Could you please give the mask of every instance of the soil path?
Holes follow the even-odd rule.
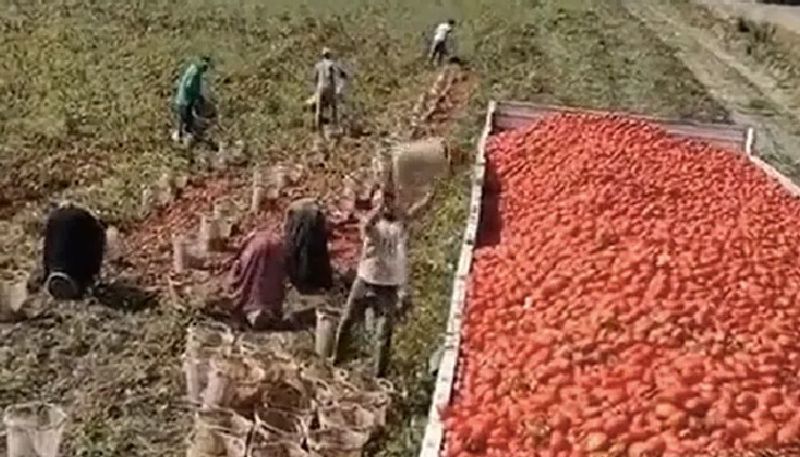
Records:
[[[757,130],[756,149],[788,174],[795,174],[793,169],[800,158],[800,143],[792,133],[800,117],[800,113],[794,103],[794,97],[780,88],[776,81],[765,72],[744,64],[725,51],[712,35],[706,31],[697,29],[683,22],[677,12],[668,5],[656,0],[625,0],[624,4],[629,11],[648,26],[667,44],[673,47],[684,63],[707,88],[710,93],[730,111],[732,119],[737,123],[752,125]]]
[[[753,21],[762,22],[769,22],[786,28],[795,32],[800,33],[800,8],[796,6],[762,4],[752,0],[694,0],[704,5],[732,15],[743,16]]]

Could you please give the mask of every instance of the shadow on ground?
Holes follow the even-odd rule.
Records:
[[[98,303],[109,308],[121,311],[135,312],[154,307],[158,305],[157,296],[154,292],[150,292],[145,290],[131,281],[123,279],[120,279],[98,285],[94,293],[94,297]]]

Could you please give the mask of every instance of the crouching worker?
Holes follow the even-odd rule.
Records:
[[[319,207],[313,200],[304,199],[293,203],[287,212],[284,224],[284,236],[269,230],[255,231],[246,238],[231,271],[231,284],[234,299],[232,313],[234,318],[260,330],[272,329],[277,330],[289,328],[293,325],[293,318],[285,319],[283,306],[287,279],[301,291],[317,291],[331,286],[331,268],[328,254],[324,218]]]
[[[405,287],[407,275],[407,221],[429,200],[427,198],[416,204],[404,215],[390,187],[383,191],[382,200],[377,209],[367,218],[362,228],[363,247],[355,281],[353,285],[337,332],[334,359],[334,363],[341,361],[344,350],[349,344],[351,329],[355,319],[361,319],[366,314],[371,314],[374,328],[370,329],[373,334],[372,349],[372,370],[374,375],[380,377],[384,376],[388,363],[394,322],[402,306],[401,294]]]
[[[46,289],[51,296],[58,299],[77,299],[82,297],[98,278],[101,268],[106,242],[105,226],[85,209],[70,205],[66,205],[53,210],[47,219],[44,239],[42,271]]]
[[[253,232],[246,237],[234,263],[231,273],[231,282],[233,297],[232,317],[236,320],[245,322],[255,329],[276,328],[282,321],[283,302],[285,297],[284,284],[286,276],[286,253],[283,241],[278,234],[266,230]]]

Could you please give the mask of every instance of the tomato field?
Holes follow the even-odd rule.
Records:
[[[123,2],[109,0],[40,2],[0,1],[0,228],[0,276],[31,268],[38,259],[39,229],[51,201],[67,198],[89,208],[120,228],[127,266],[113,275],[156,297],[143,303],[135,297],[118,297],[110,302],[46,303],[35,319],[0,326],[0,407],[35,399],[67,405],[71,417],[62,448],[64,455],[85,457],[185,455],[185,440],[192,420],[179,365],[187,325],[197,318],[196,310],[174,307],[163,291],[172,232],[195,229],[197,212],[209,211],[221,195],[246,206],[253,166],[302,165],[307,172],[292,196],[314,194],[330,205],[341,192],[343,177],[367,167],[376,148],[389,137],[407,134],[417,100],[430,89],[438,73],[425,63],[426,37],[439,20],[454,17],[456,50],[463,63],[458,81],[426,131],[446,138],[463,157],[471,157],[488,100],[528,100],[726,122],[742,107],[722,95],[748,95],[762,110],[764,122],[786,118],[785,109],[764,102],[751,83],[732,77],[710,91],[707,80],[731,70],[725,64],[696,55],[630,12],[630,0],[585,0],[295,1],[220,0]],[[574,402],[591,400],[576,389],[593,378],[613,383],[627,374],[602,371],[603,357],[647,358],[647,346],[663,345],[641,369],[652,374],[704,362],[691,376],[716,376],[726,361],[706,366],[705,358],[684,360],[671,344],[686,339],[702,350],[738,350],[736,333],[719,342],[696,329],[695,318],[751,335],[775,335],[771,342],[750,341],[752,352],[735,356],[734,364],[769,366],[782,328],[769,323],[793,317],[779,308],[792,281],[762,272],[767,266],[787,269],[777,238],[772,256],[747,263],[739,250],[715,252],[737,268],[723,272],[709,268],[685,277],[683,270],[713,254],[697,244],[722,238],[727,232],[706,233],[702,221],[730,216],[736,196],[766,195],[748,200],[743,213],[755,233],[738,233],[725,243],[760,252],[762,245],[745,243],[773,216],[761,216],[781,202],[780,194],[725,154],[705,151],[721,161],[672,170],[662,159],[649,158],[632,170],[615,148],[605,149],[599,169],[585,151],[562,157],[563,182],[521,178],[540,164],[523,162],[527,141],[520,139],[520,150],[492,143],[499,184],[510,179],[521,191],[537,188],[530,201],[539,203],[546,194],[560,205],[556,212],[515,203],[499,209],[499,245],[485,246],[477,265],[503,273],[502,251],[531,231],[525,223],[538,228],[521,258],[523,281],[507,292],[485,283],[484,298],[499,294],[498,308],[481,305],[498,318],[483,323],[476,313],[466,331],[482,351],[502,333],[489,325],[528,326],[531,313],[543,313],[542,300],[558,300],[544,321],[549,327],[575,313],[573,345],[595,341],[597,373],[543,373],[573,388]],[[393,404],[391,429],[369,446],[369,456],[418,456],[435,380],[428,358],[443,341],[451,283],[467,210],[469,171],[462,162],[437,185],[433,204],[413,225],[411,244],[413,307],[394,333],[390,378],[401,394]],[[198,54],[209,54],[214,62],[208,84],[220,114],[209,135],[215,142],[246,145],[245,162],[222,171],[203,170],[168,138],[172,120],[168,104],[182,66]],[[315,140],[303,103],[312,89],[309,73],[323,46],[330,46],[352,75],[344,109],[349,135],[327,146],[326,167],[314,166]],[[793,390],[779,388],[780,403],[764,383],[780,374],[757,372],[743,380],[716,382],[718,387],[739,385],[757,398],[752,413],[733,417],[747,434],[777,429],[768,438],[778,441],[792,421],[770,409],[771,420],[762,411],[794,402]],[[635,277],[639,295],[657,292],[663,296],[629,305],[623,317],[637,323],[655,304],[693,297],[691,312],[670,308],[652,315],[625,344],[607,342],[620,331],[609,315],[611,293],[622,294]],[[142,191],[166,172],[190,178],[191,184],[164,208],[143,217],[140,206]],[[666,431],[653,432],[666,412],[650,399],[627,417],[648,434],[637,441],[669,440]],[[687,0],[641,0],[704,26],[714,19]],[[559,264],[564,248],[541,265],[536,249],[554,253],[556,239],[575,247],[606,247],[573,265]],[[749,286],[728,291],[742,305],[726,317],[710,305],[720,292],[704,284],[731,284],[740,273]],[[615,219],[588,221],[592,210],[610,217],[619,198],[641,211],[633,223],[604,232]],[[775,303],[758,328],[745,328],[746,317],[757,314],[748,301],[761,292]],[[612,190],[618,178],[666,174],[674,179],[655,191],[640,183]],[[476,449],[497,449],[516,440],[522,453],[528,444],[511,425]],[[562,278],[576,271],[597,302],[561,303],[576,287]],[[616,265],[618,254],[624,261],[604,274],[614,274],[614,289],[594,290],[611,276],[591,276],[582,261]],[[734,192],[718,202],[705,197],[678,204],[675,195],[702,195],[700,186],[712,184]],[[568,443],[592,428],[567,414],[571,423],[558,422]],[[535,297],[524,313],[513,306],[540,282],[548,279],[547,296]],[[654,146],[628,126],[613,137],[638,142],[644,158]],[[465,389],[480,389],[484,374],[467,360]],[[277,225],[276,212],[246,218],[242,228]],[[656,224],[667,212],[679,208],[686,226]],[[662,236],[678,231],[692,258],[684,256]],[[652,232],[636,254],[619,240]],[[782,155],[769,158],[788,170],[797,159],[788,145]],[[789,217],[778,220],[774,234],[793,240]],[[706,75],[686,63],[692,57],[716,68]],[[542,367],[556,371],[563,355],[552,353]],[[602,185],[600,193],[569,194],[591,183]],[[646,274],[647,254],[667,263]],[[486,432],[493,430],[501,411],[488,411]],[[685,404],[686,430],[693,431],[697,421]],[[646,279],[661,280],[665,289],[649,293]],[[546,348],[559,339],[544,331],[538,344]],[[747,179],[740,187],[711,176],[722,169],[726,180]],[[524,214],[517,223],[502,218],[507,209]],[[539,415],[548,400],[536,396],[530,401]],[[613,142],[597,129],[592,140],[607,146]],[[759,41],[760,56],[781,48]],[[681,443],[696,445],[699,438],[675,433]],[[454,438],[476,445],[465,427]],[[605,432],[607,447],[614,445],[605,424],[590,433]],[[343,238],[353,244],[354,227],[345,227]],[[506,355],[497,353],[486,359],[499,364]],[[476,392],[475,403],[496,391]],[[558,164],[548,158],[544,166],[552,172]],[[537,278],[533,270],[561,276]],[[539,416],[521,421],[534,428]],[[678,145],[670,157],[685,158]],[[780,83],[797,81],[791,71]],[[572,203],[586,213],[569,213]],[[574,223],[560,228],[561,217]],[[727,398],[719,391],[714,405]],[[591,308],[601,314],[581,315]]]

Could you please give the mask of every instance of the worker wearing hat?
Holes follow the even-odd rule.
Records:
[[[324,47],[321,54],[322,58],[315,66],[315,113],[314,126],[317,130],[321,129],[324,110],[330,111],[331,121],[334,124],[338,124],[338,108],[337,104],[340,90],[342,86],[343,80],[347,79],[346,73],[333,58],[332,52],[328,47]]]
[[[187,67],[182,74],[179,81],[177,91],[174,100],[174,109],[176,113],[177,121],[177,128],[175,136],[175,140],[180,140],[186,135],[196,135],[195,110],[203,102],[202,89],[202,83],[204,75],[210,67],[211,59],[207,56],[203,56],[198,59]]]

